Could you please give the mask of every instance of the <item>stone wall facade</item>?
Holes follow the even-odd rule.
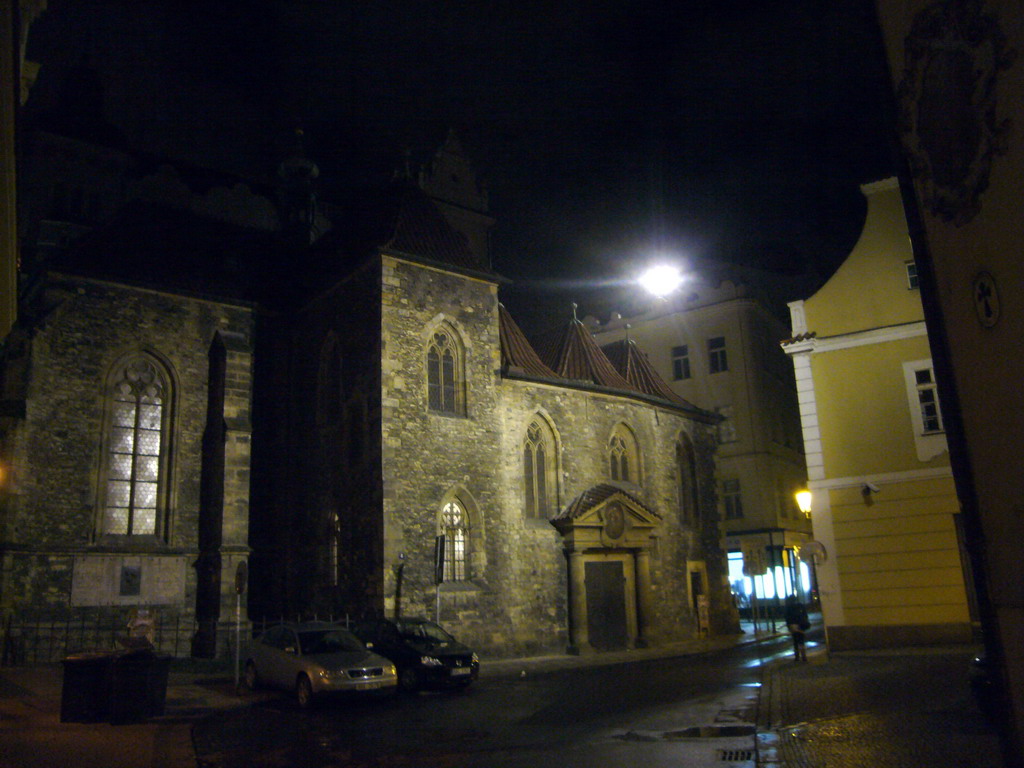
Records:
[[[212,589],[206,619],[234,620],[234,570],[247,558],[248,544],[252,313],[248,306],[210,301],[50,273],[32,323],[15,331],[7,342],[0,421],[0,456],[9,474],[3,486],[0,525],[3,570],[0,574],[0,606],[5,614],[58,620],[75,619],[84,613],[124,615],[133,608],[148,607],[167,615],[195,618],[198,592]],[[166,382],[155,526],[143,535],[115,535],[103,529],[106,462],[111,449],[111,389],[119,364],[137,355],[151,362]],[[215,427],[223,448],[214,457],[203,435]],[[198,576],[201,550],[207,553],[207,576]],[[219,379],[211,381],[211,359],[219,358]],[[214,410],[210,392],[218,391]]]
[[[402,564],[401,612],[433,617],[439,608],[441,622],[469,643],[495,653],[520,654],[565,650],[568,644],[567,570],[564,540],[548,521],[524,514],[523,441],[533,418],[543,418],[555,436],[556,510],[594,485],[609,480],[607,446],[614,427],[624,425],[633,432],[640,447],[639,481],[623,487],[661,517],[650,545],[654,642],[691,635],[697,628],[689,592],[690,570],[698,563],[711,599],[712,631],[727,631],[730,626],[714,484],[714,438],[709,427],[671,409],[625,396],[505,378],[501,374],[496,286],[492,283],[385,257],[382,266],[382,404],[385,613],[395,610],[396,568]],[[428,409],[424,354],[430,335],[441,325],[458,333],[464,368],[464,412],[457,415],[437,414]],[[456,498],[468,513],[468,579],[434,584],[433,552],[442,507]],[[698,456],[699,524],[696,528],[681,518],[675,443],[683,432],[691,438]]]

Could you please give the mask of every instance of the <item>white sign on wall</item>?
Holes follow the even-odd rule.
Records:
[[[762,542],[754,540],[745,540],[740,543],[741,550],[743,557],[743,574],[748,577],[760,576],[767,573],[768,567],[765,547]]]
[[[89,554],[76,556],[73,564],[71,599],[72,606],[129,605],[179,605],[184,604],[187,558],[183,556]]]

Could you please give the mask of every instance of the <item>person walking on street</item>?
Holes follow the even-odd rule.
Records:
[[[803,603],[799,602],[794,594],[786,597],[785,621],[793,641],[795,658],[796,662],[807,662],[806,649],[806,631],[811,627],[806,608]]]

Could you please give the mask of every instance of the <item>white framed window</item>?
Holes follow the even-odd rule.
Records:
[[[691,372],[688,345],[680,345],[672,348],[672,370],[673,380],[685,380],[691,378]]]
[[[724,479],[722,483],[723,501],[726,519],[741,519],[743,515],[742,495],[740,481],[737,477],[729,479]]]
[[[918,459],[925,462],[947,450],[941,407],[931,359],[903,362],[904,379],[911,422]]]
[[[709,373],[715,373],[724,372],[728,370],[728,364],[725,337],[714,337],[708,339],[707,344],[709,364]]]
[[[913,260],[904,262],[906,272],[908,289],[911,290],[919,288],[917,265]]]

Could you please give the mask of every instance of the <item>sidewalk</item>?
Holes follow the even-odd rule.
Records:
[[[978,649],[967,646],[908,648],[837,653],[829,658],[821,644],[810,651],[808,664],[797,664],[791,659],[774,662],[766,671],[758,720],[758,765],[767,768],[819,768],[863,768],[998,768],[1003,765],[997,735],[975,704],[968,685],[968,661]]]

